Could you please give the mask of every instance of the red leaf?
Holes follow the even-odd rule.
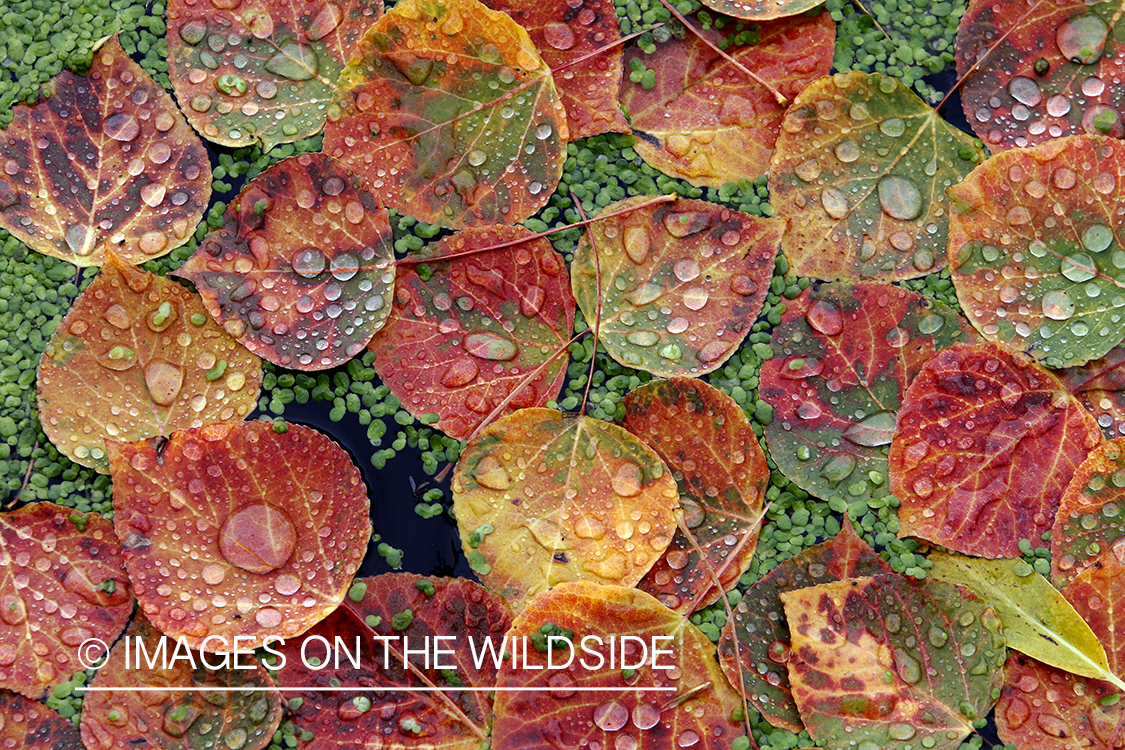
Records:
[[[1070,476],[1051,530],[1051,546],[1052,578],[1056,586],[1069,584],[1080,573],[1112,549],[1113,554],[1121,554],[1118,541],[1125,533],[1121,517],[1125,504],[1125,439],[1115,439],[1094,449]]]
[[[1095,418],[1107,440],[1125,435],[1125,358],[1125,346],[1117,346],[1103,357],[1080,366],[1066,368],[1056,372],[1063,384]]]
[[[78,730],[73,724],[45,706],[5,690],[0,690],[0,745],[6,748],[21,748],[25,750],[85,750]]]

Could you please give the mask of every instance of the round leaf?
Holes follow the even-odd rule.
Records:
[[[506,599],[514,612],[520,611],[530,597],[562,582],[580,579],[631,586],[636,585],[669,545],[680,516],[675,481],[657,454],[619,426],[582,416],[537,408],[521,410],[489,425],[463,449],[453,474],[454,508],[465,552],[485,585]]]
[[[557,396],[566,376],[566,358],[554,356],[568,344],[573,328],[575,306],[565,265],[545,238],[522,240],[533,236],[526,228],[495,225],[465,230],[411,254],[410,260],[420,262],[399,268],[393,307],[385,326],[368,345],[376,354],[375,367],[382,381],[412,414],[437,413],[437,427],[452,437],[465,440],[505,400],[512,397],[503,414],[525,407],[542,406]],[[477,250],[474,254],[442,260],[445,256]]]
[[[336,367],[361,352],[388,315],[394,283],[393,239],[388,215],[358,178],[329,156],[306,154],[279,162],[246,186],[225,212],[223,227],[207,236],[197,251],[176,273],[196,284],[211,315],[251,350],[279,366],[309,371]]]
[[[7,748],[22,748],[26,750],[85,750],[78,729],[68,720],[44,706],[7,691],[0,691],[0,744]]]
[[[59,450],[73,460],[107,474],[109,470],[105,439],[132,441],[153,437],[166,437],[176,430],[245,417],[255,407],[262,381],[261,361],[207,317],[202,299],[179,284],[126,265],[111,255],[100,276],[79,296],[48,342],[38,368],[38,408],[44,432]]]
[[[1125,440],[1116,439],[1094,449],[1070,476],[1051,529],[1052,577],[1057,585],[1066,585],[1112,547],[1117,555],[1118,540],[1125,536],[1125,527],[1120,516],[1125,509]]]
[[[961,180],[983,156],[970,137],[945,122],[907,87],[891,77],[854,71],[820,79],[807,87],[787,111],[771,166],[771,201],[780,216],[791,218],[782,246],[793,273],[828,280],[899,280],[921,276],[944,268],[950,207],[945,190]]]
[[[265,421],[217,424],[175,433],[159,450],[152,442],[109,443],[114,485],[115,524],[141,607],[156,627],[204,651],[221,652],[233,649],[239,635],[238,648],[256,648],[268,639],[297,636],[330,613],[340,602],[364,555],[371,530],[368,498],[358,469],[341,447],[317,431],[293,423],[280,435]]]
[[[211,197],[211,170],[206,149],[184,120],[170,96],[110,38],[94,55],[90,71],[83,77],[64,70],[50,81],[49,97],[32,107],[16,106],[11,124],[0,135],[0,226],[36,250],[81,266],[101,265],[111,247],[129,263],[140,263],[166,254],[189,241]]]
[[[1101,358],[1082,365],[1064,369],[1056,372],[1065,386],[1095,418],[1107,440],[1125,435],[1125,351],[1125,347],[1119,345]]]
[[[596,322],[600,308],[600,341],[615,361],[662,376],[688,375],[697,376],[717,369],[739,346],[762,307],[769,286],[784,221],[753,217],[704,201],[683,199],[646,206],[626,213],[617,213],[634,205],[652,201],[648,197],[636,197],[610,204],[602,212],[617,215],[593,222],[575,250],[571,268],[573,292],[586,321]]]

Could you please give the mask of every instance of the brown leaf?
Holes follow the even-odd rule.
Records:
[[[26,750],[85,750],[78,730],[73,724],[45,706],[5,690],[0,690],[0,744],[6,748],[22,748]]]

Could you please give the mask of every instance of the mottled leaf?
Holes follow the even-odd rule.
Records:
[[[749,588],[733,611],[733,617],[724,627],[718,649],[721,664],[728,681],[756,707],[771,724],[797,733],[804,725],[792,696],[787,665],[791,657],[790,633],[781,598],[783,592],[850,578],[892,573],[890,566],[856,534],[850,521],[845,514],[841,531],[835,538],[802,551],[784,561]]]
[[[1118,554],[1119,541],[1125,534],[1125,525],[1121,516],[1125,508],[1125,440],[1115,439],[1095,448],[1068,478],[1069,482],[1061,499],[1051,532],[1051,575],[1056,585],[1066,585],[1104,553],[1113,548],[1114,554]]]
[[[503,601],[478,584],[465,579],[425,578],[409,574],[388,574],[359,580],[340,608],[298,640],[289,641],[279,650],[285,655],[285,668],[279,672],[279,684],[284,687],[345,688],[339,692],[297,692],[299,706],[292,713],[297,728],[314,733],[314,750],[351,750],[368,738],[378,738],[378,748],[477,750],[488,733],[493,701],[488,692],[467,690],[495,686],[497,669],[491,658],[473,658],[488,653],[490,640],[499,656],[512,621]],[[361,692],[347,691],[352,687],[385,689]],[[330,660],[326,643],[332,645],[336,652]],[[318,666],[304,665],[310,659],[320,660]],[[303,661],[302,641],[308,643]],[[415,687],[428,692],[410,692]]]
[[[814,8],[819,4],[813,0],[706,0],[705,5],[710,8],[719,12],[736,18],[759,21],[786,17],[804,13]]]
[[[972,720],[986,716],[996,700],[991,693],[1003,684],[1001,670],[1006,653],[996,614],[971,592],[950,584],[890,574],[835,582],[780,594],[793,636],[789,669],[794,698],[809,734],[817,743],[831,749],[892,750],[920,747],[954,750],[973,729]]]
[[[443,239],[409,256],[412,264],[399,267],[393,306],[385,327],[372,339],[369,348],[376,353],[375,367],[381,380],[412,414],[438,413],[437,427],[454,438],[465,439],[515,391],[504,414],[523,407],[542,406],[557,396],[566,375],[566,358],[556,356],[572,336],[575,306],[564,261],[544,238],[525,240],[533,235],[523,227],[492,226],[470,229]],[[483,250],[463,257],[434,260],[478,249]]]
[[[950,207],[945,190],[962,179],[983,156],[970,137],[946,123],[905,85],[890,77],[855,71],[826,77],[806,87],[786,113],[771,166],[771,201],[780,216],[791,218],[782,247],[793,273],[828,280],[902,280],[938,271],[945,266]]]
[[[658,53],[650,56],[634,46],[626,53],[626,62],[639,61],[655,72],[656,86],[649,89],[626,80],[622,85],[621,104],[629,111],[637,141],[632,148],[650,165],[670,175],[680,177],[697,186],[721,187],[724,183],[756,179],[768,170],[786,108],[761,81],[792,100],[808,83],[828,73],[832,65],[835,25],[827,12],[811,17],[803,17],[762,24],[758,32],[761,38],[756,44],[733,46],[723,51],[762,80],[756,81],[693,34],[672,38],[658,47]],[[699,32],[714,45],[723,37],[717,29]]]
[[[0,690],[0,744],[6,748],[23,748],[27,750],[85,750],[78,729],[68,720],[62,718],[59,714],[43,705],[7,691]]]
[[[622,75],[621,35],[614,4],[608,0],[486,0],[485,4],[491,9],[505,12],[526,29],[544,61],[554,74],[555,84],[566,111],[570,141],[607,132],[628,133],[630,128],[617,103]]]
[[[1056,372],[1063,384],[1095,418],[1107,440],[1125,435],[1125,352],[1125,346],[1117,346],[1101,358],[1082,365],[1063,369]]]
[[[529,217],[545,204],[561,178],[568,132],[565,109],[558,95],[550,72],[525,30],[504,13],[490,10],[475,0],[402,0],[368,30],[340,79],[342,115],[327,124],[323,151],[338,158],[362,176],[387,205],[427,222],[457,229],[489,223],[515,224]]]
[[[582,416],[568,415],[553,409],[524,409],[496,421],[478,434],[462,451],[453,475],[454,509],[466,555],[486,586],[506,599],[514,612],[521,611],[530,597],[560,583],[579,579],[630,586],[636,585],[669,545],[680,517],[675,480],[655,452],[619,426]]]
[[[294,141],[318,133],[335,107],[338,77],[360,37],[382,12],[382,0],[329,0],[325,2],[299,3],[286,0],[221,0],[204,4],[191,0],[170,0],[167,7],[169,73],[174,91],[192,125],[210,141],[225,146],[246,146],[260,142],[266,152],[278,144]]]
[[[114,482],[115,525],[141,608],[157,628],[207,652],[231,650],[240,635],[239,647],[254,648],[267,640],[297,636],[330,613],[340,602],[365,553],[371,530],[368,499],[361,475],[345,451],[325,435],[293,423],[281,434],[266,421],[217,424],[174,433],[158,450],[154,442],[108,443]]]
[[[582,581],[564,584],[535,598],[524,612],[517,616],[510,632],[517,639],[532,639],[549,622],[552,632],[571,631],[570,639],[554,641],[550,652],[520,646],[517,663],[506,662],[499,672],[498,687],[511,689],[497,695],[493,745],[496,750],[523,750],[527,748],[695,748],[699,750],[726,750],[744,731],[741,721],[731,720],[741,701],[726,683],[714,656],[714,647],[698,629],[643,591]],[[627,662],[638,665],[634,670],[622,670],[619,657],[611,663],[609,650],[622,648],[621,637],[634,637]],[[555,665],[564,664],[573,650],[574,662],[568,669],[547,670],[549,657]],[[654,657],[653,647],[665,651]],[[637,690],[658,687],[667,691]]]
[[[211,170],[206,149],[184,120],[171,97],[111,39],[96,52],[86,77],[63,71],[49,83],[49,97],[32,107],[15,106],[11,123],[0,135],[0,227],[38,251],[81,266],[102,265],[110,247],[132,264],[167,254],[190,240],[211,196]]]
[[[124,264],[111,254],[102,272],[78,298],[47,344],[38,368],[38,408],[44,431],[55,446],[72,460],[107,474],[110,470],[104,440],[134,441],[152,437],[167,437],[176,430],[245,417],[256,405],[262,382],[261,361],[209,318],[201,298],[177,283]]]
[[[1125,337],[1125,248],[1116,237],[1123,209],[1118,188],[1119,175],[1125,174],[1125,149],[1118,141],[1098,136],[1078,136],[996,155],[948,192],[955,202],[948,249],[953,281],[966,316],[985,337],[1025,350],[1051,368],[1080,365],[1105,355]]]
[[[38,699],[46,690],[67,680],[70,676],[103,652],[79,648],[91,637],[110,644],[121,633],[132,611],[133,596],[112,524],[96,514],[83,514],[53,503],[39,501],[0,516],[0,686]]]
[[[183,750],[191,748],[236,748],[240,750],[260,750],[268,746],[282,719],[281,695],[273,689],[274,682],[249,651],[217,657],[177,647],[177,641],[162,634],[142,613],[137,613],[125,636],[110,652],[108,662],[99,670],[83,703],[81,733],[87,750],[133,750],[138,747]],[[172,688],[168,690],[144,690],[148,688]]]
[[[339,365],[361,352],[388,315],[394,285],[393,240],[388,214],[357,177],[329,156],[306,154],[281,161],[247,185],[225,211],[223,227],[206,236],[199,249],[176,273],[196,284],[211,315],[252,351],[280,366],[304,370],[321,370]]]
[[[976,340],[975,332],[961,317],[945,305],[911,291],[887,284],[864,283],[855,285],[843,283],[811,285],[798,299],[787,303],[780,324],[773,329],[771,347],[775,357],[763,362],[758,396],[774,408],[774,418],[764,430],[776,466],[797,485],[819,497],[884,498],[889,494],[887,457],[903,393],[934,352],[957,342]]]
[[[958,344],[936,354],[917,376],[906,392],[889,456],[891,494],[901,500],[899,536],[913,536],[935,542],[958,552],[990,558],[1020,556],[1019,539],[1038,540],[1051,525],[1067,482],[1088,452],[1104,441],[1093,419],[1063,387],[1057,378],[1025,355],[989,342],[976,345]]]
[[[768,290],[784,221],[753,217],[704,201],[683,199],[650,205],[623,214],[622,210],[652,199],[637,196],[610,204],[602,212],[618,214],[592,223],[575,250],[571,268],[573,292],[586,320],[594,323],[600,310],[600,341],[612,357],[623,364],[666,377],[681,375],[697,376],[717,369],[736,350],[760,311]]]
[[[723,392],[698,380],[682,377],[652,382],[632,391],[624,398],[625,416],[621,425],[652,447],[674,473],[684,510],[684,526],[677,530],[667,550],[637,586],[684,616],[715,602],[726,591],[732,588],[749,565],[756,547],[765,491],[769,485],[769,468],[751,424],[741,407]]]

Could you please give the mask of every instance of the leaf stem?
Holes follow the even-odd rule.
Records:
[[[659,23],[650,28],[639,31],[633,32],[610,43],[552,69],[552,73],[560,71],[572,66],[580,64],[585,61],[601,54],[615,47],[620,46],[633,39],[658,28],[665,26],[665,23]]]

